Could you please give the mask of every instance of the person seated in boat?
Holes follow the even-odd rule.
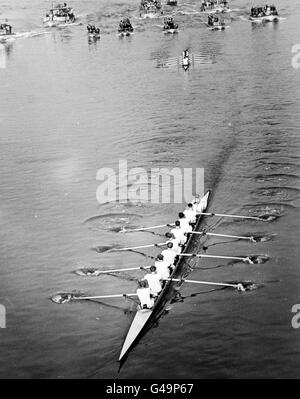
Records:
[[[140,308],[143,309],[150,309],[152,308],[154,304],[154,300],[152,296],[151,298],[151,294],[150,289],[146,280],[141,280],[139,281],[138,282],[138,287],[136,291],[136,293],[140,302]]]
[[[151,266],[150,269],[150,273],[148,273],[144,276],[143,280],[146,280],[150,289],[150,293],[153,298],[155,298],[158,296],[162,289],[161,278],[162,277],[158,274],[155,266]]]
[[[190,224],[189,220],[188,220],[183,212],[180,212],[178,215],[181,229],[186,233],[188,233],[192,231],[192,226]]]
[[[213,19],[214,19],[213,15],[208,15],[208,26],[213,26]]]
[[[270,8],[271,15],[278,16],[278,12],[275,6],[273,5],[271,5]]]
[[[264,17],[265,15],[264,11],[262,7],[259,7],[257,10],[257,17]]]
[[[119,30],[122,31],[133,31],[133,28],[129,19],[130,18],[125,18],[121,20],[119,26]]]
[[[157,274],[161,276],[162,279],[170,278],[169,277],[172,270],[170,266],[164,259],[164,256],[161,254],[159,254],[156,259],[154,265],[156,268]]]
[[[180,221],[178,220],[176,221],[175,222],[175,228],[171,229],[170,234],[172,234],[173,235],[175,239],[179,241],[181,245],[183,245],[185,244],[187,240],[187,236],[183,229],[180,226]],[[167,235],[169,233],[166,233],[166,237]]]
[[[163,255],[165,262],[169,265],[167,266],[173,267],[173,265],[178,254],[174,251],[173,247],[173,243],[172,242],[168,242],[167,244],[167,248],[160,253]]]
[[[193,205],[192,203],[188,203],[187,207],[183,212],[185,216],[189,222],[189,223],[194,224],[196,221],[196,214],[197,214],[193,207]]]
[[[181,253],[183,245],[181,244],[180,240],[176,238],[174,234],[170,232],[167,232],[165,235],[168,239],[167,243],[172,243],[173,245],[172,249],[176,252],[177,255]]]
[[[265,7],[263,9],[265,16],[267,16],[271,15],[270,5],[269,7],[269,5],[265,5]]]
[[[8,24],[4,23],[6,24],[1,24],[1,30],[5,30],[5,34],[7,35],[11,35],[12,33],[12,26]]]

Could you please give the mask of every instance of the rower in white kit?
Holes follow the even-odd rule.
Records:
[[[194,211],[193,204],[191,203],[189,203],[183,213],[188,221],[192,224],[196,223],[196,217],[197,213],[195,209]]]
[[[161,254],[159,254],[156,259],[155,264],[154,264],[156,268],[157,274],[161,276],[161,279],[164,279],[169,278],[170,274],[170,267],[166,261],[164,260],[164,256]]]
[[[150,273],[147,273],[144,277],[143,279],[147,281],[150,289],[151,296],[154,298],[156,298],[159,294],[162,289],[161,278],[162,277],[158,274],[155,266],[151,266],[150,269]]]
[[[139,299],[140,303],[140,308],[143,309],[150,309],[152,308],[154,304],[154,300],[152,296],[151,298],[151,294],[150,289],[146,280],[140,280],[138,283],[138,287],[136,291],[136,293]]]
[[[180,226],[184,233],[188,233],[192,232],[192,227],[189,222],[189,220],[188,220],[183,212],[181,212],[178,214],[179,218]]]
[[[166,243],[172,243],[173,245],[172,249],[176,252],[177,255],[181,253],[182,251],[182,246],[181,241],[174,237],[176,236],[170,232],[168,232],[164,235],[170,240]]]
[[[161,253],[163,256],[165,261],[168,265],[172,267],[175,261],[177,254],[174,250],[173,248],[173,244],[172,242],[168,242],[167,245],[167,249],[163,250]]]
[[[178,221],[175,221],[175,228],[173,228],[170,232],[175,238],[176,239],[180,242],[180,244],[184,245],[185,244],[187,240],[187,236],[186,236],[184,231],[182,228],[181,230],[180,221],[176,220]]]

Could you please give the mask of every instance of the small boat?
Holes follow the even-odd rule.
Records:
[[[228,1],[224,0],[212,0],[208,1],[202,1],[200,11],[202,12],[206,12],[211,14],[218,13],[227,13],[231,11],[229,7]]]
[[[150,329],[155,325],[163,313],[167,304],[171,301],[182,284],[182,281],[168,281],[156,300],[152,309],[141,309],[138,305],[134,318],[124,341],[118,361],[123,362],[129,352],[146,333]],[[189,272],[188,262],[186,262],[185,257],[179,255],[179,257],[171,277],[175,279],[180,279],[186,277]],[[192,251],[193,246],[198,239],[193,235],[191,235],[182,253],[188,253]],[[207,191],[201,200],[200,204],[203,213],[207,208],[211,195],[211,191]],[[203,220],[203,216],[199,216],[193,230],[195,231],[199,230]]]
[[[160,1],[156,0],[142,0],[139,10],[140,16],[142,18],[158,18],[162,13],[163,15],[162,7]]]
[[[163,30],[164,28],[164,33],[171,34],[177,33],[178,31],[178,24],[174,23],[174,21],[172,17],[168,17],[164,19],[164,25]]]
[[[12,28],[12,26],[6,23],[0,25],[0,41],[4,41],[8,40],[14,36],[15,36],[15,33],[13,33]]]
[[[88,33],[88,38],[91,40],[96,40],[100,39],[100,28],[96,28],[94,25],[90,25],[90,23],[87,27]]]
[[[133,28],[129,19],[130,18],[125,18],[120,21],[118,30],[119,36],[123,37],[126,36],[130,36],[133,31]]]
[[[76,18],[74,12],[72,8],[68,7],[66,3],[62,4],[64,5],[59,4],[56,6],[50,9],[43,21],[44,23],[49,25],[50,26],[54,26],[58,24],[70,24],[75,22]]]
[[[256,7],[252,7],[251,9],[251,13],[249,17],[249,20],[256,23],[269,22],[277,22],[279,21],[279,17],[278,12],[275,6],[273,5],[270,6],[266,5],[267,6]]]
[[[208,23],[206,24],[209,29],[214,31],[219,30],[224,30],[229,27],[225,23],[224,19],[219,17],[215,15],[209,15],[208,18]]]

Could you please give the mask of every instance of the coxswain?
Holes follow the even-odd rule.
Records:
[[[157,275],[156,267],[155,266],[151,266],[150,269],[150,273],[146,274],[143,279],[147,281],[150,289],[150,292],[153,298],[157,297],[161,290],[162,290],[161,277],[158,273]]]
[[[167,262],[164,260],[164,256],[161,254],[159,254],[156,259],[154,264],[156,268],[157,274],[161,276],[162,279],[169,278],[171,269]]]
[[[188,233],[192,231],[192,227],[189,223],[189,220],[188,220],[183,212],[180,212],[178,215],[181,229],[185,232],[183,233]]]
[[[176,250],[175,252],[173,248],[173,244],[172,242],[168,242],[167,244],[167,248],[160,253],[163,255],[165,261],[168,265],[172,267],[175,261],[175,259],[177,255]]]
[[[154,304],[154,300],[152,296],[151,298],[151,294],[150,289],[146,280],[142,280],[138,281],[138,287],[136,291],[136,293],[139,299],[141,309],[150,309],[152,308]]]

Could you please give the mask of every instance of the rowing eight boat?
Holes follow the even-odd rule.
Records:
[[[188,261],[185,257],[179,255],[179,258],[172,273],[171,278],[178,279],[181,281],[168,281],[156,300],[152,309],[143,310],[138,307],[131,325],[125,338],[119,358],[120,363],[124,361],[129,352],[145,334],[158,320],[162,314],[166,306],[174,296],[178,289],[182,284],[181,279],[187,276],[189,272]],[[207,210],[208,205],[211,195],[210,189],[202,198],[200,204],[201,212]],[[183,253],[188,253],[192,252],[192,247],[198,240],[192,233],[184,249]],[[203,220],[203,216],[202,215],[197,218],[197,221],[193,231],[199,230]]]

